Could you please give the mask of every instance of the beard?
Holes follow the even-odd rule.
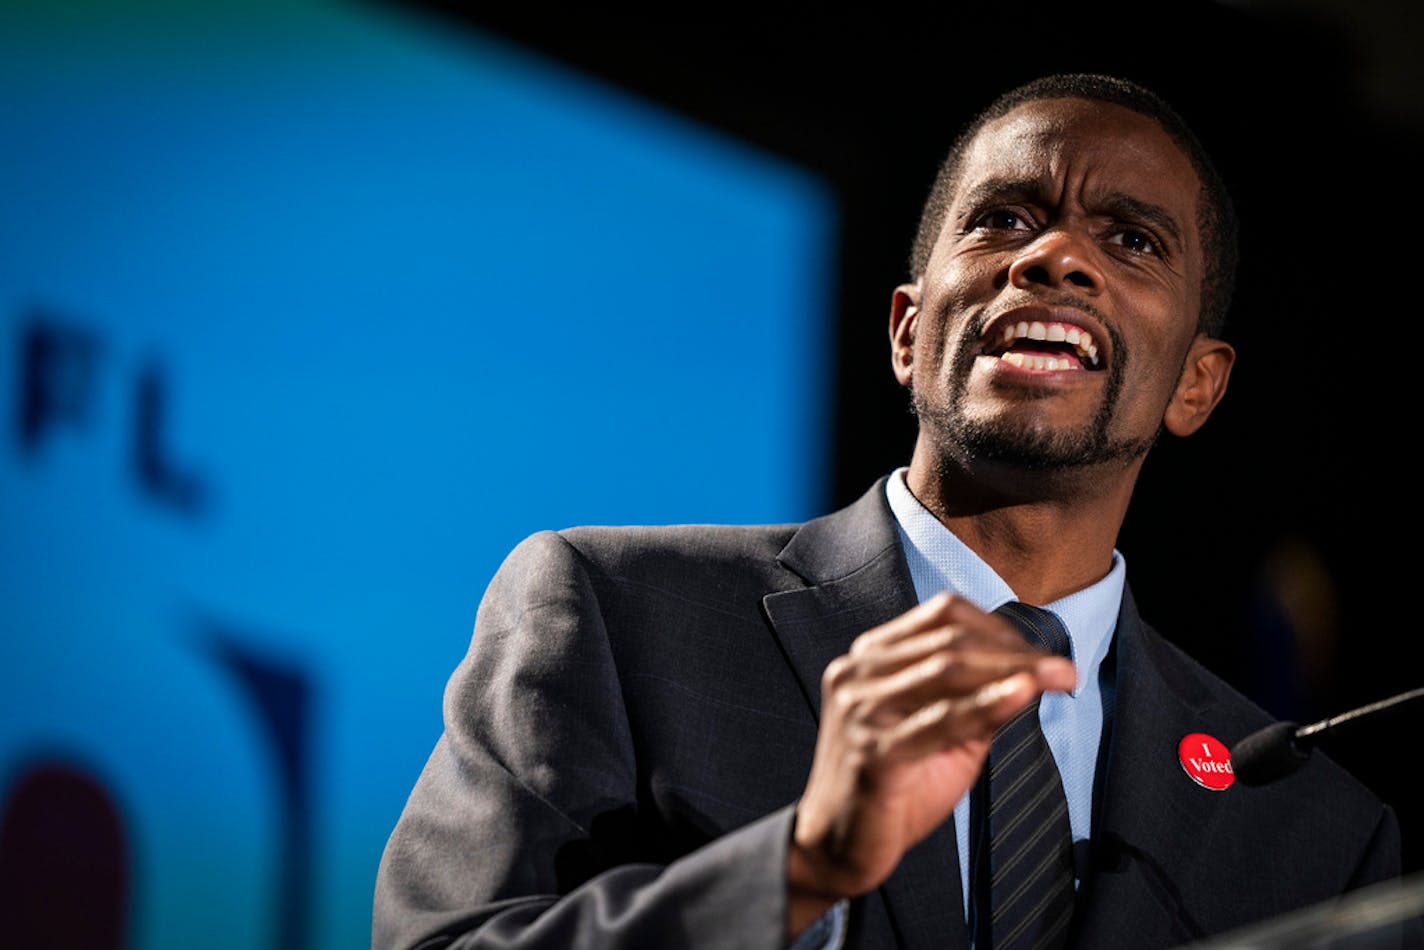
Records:
[[[1114,338],[1113,363],[1105,371],[1108,375],[1102,402],[1093,418],[1080,426],[1068,429],[1024,424],[1010,417],[988,420],[968,418],[965,408],[970,371],[979,353],[966,345],[955,352],[951,387],[946,403],[933,402],[918,386],[912,386],[912,410],[942,450],[970,468],[977,462],[989,462],[1035,472],[1060,471],[1110,463],[1126,464],[1147,454],[1161,432],[1161,427],[1150,437],[1114,438],[1109,434],[1121,401],[1122,372],[1126,351],[1122,340]],[[1025,390],[1026,395],[1033,397],[1036,391]]]

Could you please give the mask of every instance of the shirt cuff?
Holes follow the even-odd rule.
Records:
[[[789,950],[840,950],[844,944],[848,912],[848,900],[843,899],[837,903],[802,932],[790,945]]]

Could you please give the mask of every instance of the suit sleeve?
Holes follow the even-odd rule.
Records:
[[[1401,867],[1401,842],[1398,822],[1392,807],[1382,806],[1380,819],[1373,832],[1360,862],[1356,867],[1347,887],[1351,890],[1399,877]]]
[[[637,766],[618,675],[594,587],[581,555],[562,536],[546,532],[531,537],[513,551],[497,573],[480,606],[469,651],[446,685],[443,733],[419,778],[383,854],[377,877],[373,913],[372,948],[603,947],[775,948],[785,946],[785,856],[793,809],[785,807],[666,864],[649,862],[617,831],[638,815]]]
[[[1347,890],[1366,888],[1372,893],[1384,893],[1380,887],[1403,887],[1406,883],[1399,876],[1401,872],[1401,839],[1397,818],[1393,809],[1385,806],[1362,859],[1353,874]],[[1401,919],[1381,923],[1361,935],[1360,939],[1373,947],[1398,947],[1402,950],[1416,950],[1424,947],[1424,915],[1413,913]]]

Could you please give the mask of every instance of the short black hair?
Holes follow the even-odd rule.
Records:
[[[1049,75],[1007,91],[976,115],[957,136],[942,163],[923,209],[908,265],[913,280],[922,277],[946,217],[966,151],[984,126],[1028,102],[1056,98],[1072,98],[1116,104],[1155,120],[1189,159],[1200,181],[1198,220],[1204,258],[1198,330],[1214,337],[1221,334],[1233,290],[1238,253],[1238,224],[1234,206],[1222,180],[1201,143],[1179,114],[1155,93],[1132,81],[1110,76],[1083,73]]]

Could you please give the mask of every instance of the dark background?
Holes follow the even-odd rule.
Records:
[[[879,4],[871,14],[762,4],[740,12],[718,6],[641,14],[545,5],[421,4],[432,16],[498,34],[786,157],[824,177],[836,193],[840,214],[833,506],[848,502],[909,455],[915,427],[885,359],[889,290],[906,276],[904,262],[922,201],[944,150],[970,114],[1009,86],[1058,70],[1108,72],[1141,81],[1175,104],[1216,158],[1242,219],[1242,267],[1225,337],[1239,350],[1228,398],[1204,432],[1186,443],[1166,438],[1148,462],[1120,543],[1142,611],[1158,628],[1279,716],[1305,723],[1422,684],[1415,626],[1394,602],[1407,603],[1415,577],[1414,377],[1408,333],[1419,317],[1418,201],[1421,160],[1421,16],[1418,4],[1316,1],[1311,3]],[[1412,707],[1390,723],[1333,740],[1325,747],[1401,814],[1407,870],[1424,867],[1424,816],[1410,766],[1416,742],[1391,739],[1422,724]]]

